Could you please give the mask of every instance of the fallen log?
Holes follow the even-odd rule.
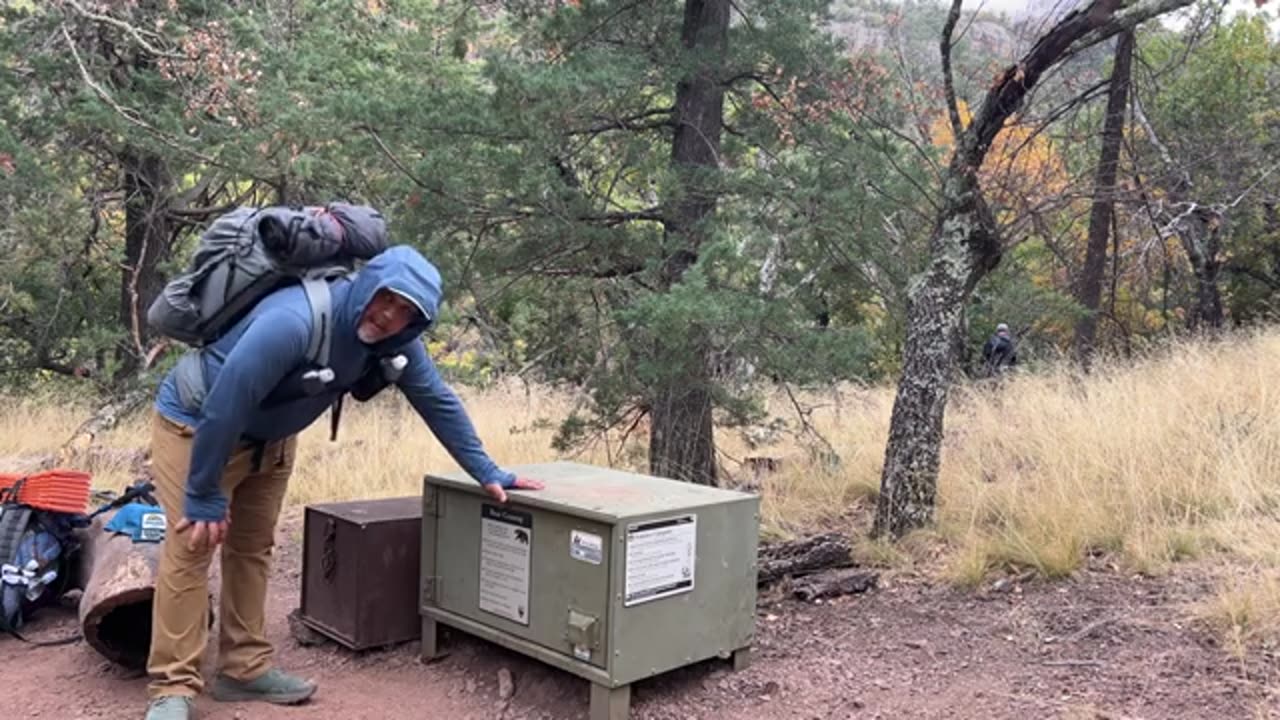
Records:
[[[150,647],[155,582],[162,550],[162,543],[134,542],[130,536],[105,532],[102,527],[109,519],[101,515],[86,532],[82,543],[78,579],[83,591],[79,607],[79,621],[85,642],[110,661],[131,669],[144,669]],[[212,594],[210,594],[210,625],[212,625]]]
[[[73,531],[77,547],[74,558],[74,565],[69,569],[73,574],[69,581],[69,587],[79,589],[83,592],[86,587],[92,572],[95,559],[95,552],[98,546],[96,542],[91,541],[94,537],[102,533],[107,518],[100,516],[93,519],[89,527]]]
[[[796,586],[792,592],[796,598],[808,602],[819,599],[866,592],[877,586],[879,576],[876,572],[858,569],[847,569],[817,575]]]
[[[59,450],[60,461],[65,463],[65,459],[77,451],[77,446],[82,449],[93,445],[99,434],[116,427],[121,420],[140,408],[150,399],[152,392],[145,389],[135,389],[102,405],[88,418],[81,423],[73,433],[62,445]]]
[[[87,537],[82,549],[85,561],[82,566],[84,589],[79,608],[79,620],[85,641],[107,659],[132,669],[144,668],[149,650],[155,577],[158,569],[161,545],[157,543],[134,543],[130,537],[105,532],[99,527]]]
[[[848,538],[839,533],[828,533],[798,540],[761,545],[758,555],[757,581],[759,585],[765,585],[789,576],[795,578],[834,568],[848,567],[854,564],[851,544]]]

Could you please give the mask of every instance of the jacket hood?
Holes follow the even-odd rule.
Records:
[[[371,259],[355,276],[351,290],[343,306],[337,312],[338,325],[355,337],[358,321],[377,292],[384,289],[392,291],[416,305],[420,312],[401,332],[370,347],[378,351],[390,350],[401,346],[425,332],[437,319],[442,290],[442,282],[440,272],[414,248],[402,245],[389,248]]]

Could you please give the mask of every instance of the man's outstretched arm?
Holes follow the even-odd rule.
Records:
[[[541,489],[542,484],[536,481],[518,477],[513,473],[503,470],[490,458],[475,430],[474,426],[460,400],[445,382],[428,356],[421,342],[415,341],[403,350],[409,361],[397,384],[415,410],[458,464],[498,501],[506,501],[505,489]]]

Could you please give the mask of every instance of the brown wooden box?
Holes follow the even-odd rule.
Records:
[[[422,501],[420,496],[395,498],[309,505],[304,513],[302,586],[300,616],[304,624],[356,651],[420,638],[419,592]]]

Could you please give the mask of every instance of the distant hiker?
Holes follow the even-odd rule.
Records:
[[[1013,368],[1017,363],[1017,357],[1016,344],[1010,333],[1008,325],[1004,323],[997,324],[996,332],[984,345],[982,349],[984,377],[992,377]]]
[[[207,573],[215,548],[220,545],[222,575],[217,672],[210,689],[215,701],[305,702],[316,690],[316,684],[275,668],[264,615],[274,530],[294,464],[297,436],[348,391],[361,400],[385,386],[395,385],[460,466],[497,502],[506,502],[506,489],[541,489],[543,484],[500,469],[486,452],[461,402],[437,372],[419,336],[436,320],[442,281],[438,270],[413,248],[398,246],[376,252],[356,274],[341,274],[322,282],[320,303],[314,286],[292,284],[261,297],[202,351],[194,351],[165,378],[158,392],[152,426],[151,453],[156,494],[169,525],[156,581],[148,671],[151,677],[147,720],[188,720],[204,684],[199,667],[208,637]],[[363,230],[321,214],[273,228],[288,228],[287,248],[311,237],[297,229],[316,223],[338,223],[306,232],[336,233],[340,247],[343,233]],[[317,337],[325,344],[322,363],[314,362]]]

